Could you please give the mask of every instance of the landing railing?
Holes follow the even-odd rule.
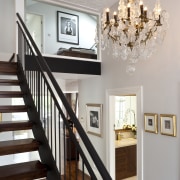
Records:
[[[26,27],[19,14],[17,12],[18,22],[17,20],[18,28],[18,58],[21,62],[24,68],[24,72],[26,76],[30,90],[36,106],[39,117],[41,121],[52,152],[54,158],[60,174],[62,179],[84,179],[88,178],[93,179],[97,179],[110,180],[111,178],[109,174],[88,137],[68,102],[62,91],[59,86],[46,62],[42,56],[31,36]],[[33,70],[29,71],[26,71],[25,66],[25,59],[30,57],[36,64]],[[69,117],[70,121],[67,120],[67,116]],[[77,133],[78,135],[81,138],[77,138]],[[73,124],[73,127],[70,125]]]

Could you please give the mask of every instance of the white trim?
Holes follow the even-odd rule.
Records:
[[[58,1],[50,0],[36,0],[37,2],[48,3],[46,4],[56,5],[56,6],[58,5],[62,7],[68,8],[82,12],[84,12],[89,13],[94,15],[98,15],[100,14],[98,10],[93,8],[90,8],[86,6],[84,6],[70,2],[61,0],[57,2]]]
[[[112,178],[115,179],[115,153],[114,148],[115,150],[115,144],[113,140],[114,139],[115,141],[114,128],[114,122],[112,121],[110,121],[110,108],[109,106],[110,96],[120,96],[134,94],[137,96],[137,142],[137,179],[139,180],[143,180],[143,131],[143,126],[142,122],[143,115],[142,117],[143,111],[143,90],[142,86],[137,86],[139,87],[131,87],[114,89],[110,89],[106,90],[106,110],[107,108],[106,115],[107,119],[106,120],[107,124],[106,129],[106,138],[107,142],[106,145],[107,145],[106,149],[107,149],[106,153],[107,167],[109,171]]]

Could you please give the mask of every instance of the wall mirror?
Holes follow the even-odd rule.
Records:
[[[115,114],[114,119],[115,117],[115,130],[119,129],[123,129],[124,127],[124,126],[128,128],[128,126],[131,127],[133,125],[137,125],[136,113],[136,109],[137,103],[136,96],[134,95],[129,95],[125,96],[114,96]]]
[[[97,41],[98,32],[96,31],[98,24],[99,14],[88,13],[81,11],[60,6],[56,4],[56,5],[43,2],[36,1],[30,0],[26,0],[25,7],[25,21],[28,28],[33,38],[38,46],[40,50],[43,54],[58,55],[63,55],[68,56],[68,50],[72,51],[71,52],[70,56],[78,57],[76,52],[80,52],[82,58],[96,59],[100,59]],[[69,27],[70,31],[65,31],[69,33],[64,33],[67,26]]]

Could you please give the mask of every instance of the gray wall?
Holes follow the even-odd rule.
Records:
[[[16,20],[14,15],[15,13],[15,1],[13,0],[0,0],[0,25],[1,23],[0,30],[0,42],[1,40],[0,47],[0,53],[11,53],[15,52],[15,20]]]
[[[1,23],[0,30],[0,59],[1,61],[5,61],[8,60],[12,53],[15,52],[15,15],[14,17],[15,11],[15,5],[14,0],[0,0],[0,25]],[[3,132],[5,133],[0,133],[0,140],[3,141],[10,139],[12,139],[12,132]],[[6,164],[10,163],[13,159],[13,157],[14,156],[10,155],[5,157],[0,157],[0,164]],[[9,105],[11,104],[11,100],[6,98],[7,99],[1,98],[0,103],[0,105]],[[11,118],[11,114],[7,113],[3,113],[2,116],[2,120],[5,121],[9,121]],[[1,91],[5,91],[9,90],[9,86],[8,88],[4,87],[0,87]],[[1,78],[3,78],[2,75]]]
[[[157,53],[146,61],[141,61],[137,64],[135,73],[131,76],[126,73],[126,62],[113,60],[112,56],[112,52],[110,49],[102,52],[102,76],[98,78],[93,78],[86,80],[82,80],[79,84],[79,106],[80,104],[79,118],[86,130],[86,110],[85,112],[86,103],[103,103],[103,137],[99,137],[88,134],[104,162],[107,162],[106,155],[106,130],[108,123],[107,111],[106,90],[111,89],[131,87],[142,86],[143,88],[143,95],[142,99],[143,105],[143,113],[173,114],[177,115],[177,137],[172,137],[159,134],[161,133],[156,134],[144,132],[143,115],[142,113],[141,124],[142,124],[140,130],[138,127],[138,132],[143,143],[142,145],[143,167],[141,170],[144,177],[143,180],[180,180],[180,157],[179,153],[180,147],[180,128],[179,124],[180,110],[180,75],[179,77],[180,69],[180,39],[178,35],[180,31],[180,26],[178,22],[178,18],[180,15],[179,6],[180,8],[180,1],[176,1],[176,3],[172,3],[167,0],[161,1],[162,7],[168,11],[170,15],[169,23],[170,25],[164,41],[161,47],[158,46]],[[160,121],[157,122],[160,128]],[[140,176],[138,180],[142,178]]]

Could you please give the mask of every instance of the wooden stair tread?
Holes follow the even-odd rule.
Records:
[[[14,106],[10,105],[8,106],[0,106],[0,112],[3,113],[18,112],[27,112],[28,108],[27,106],[23,105],[16,105]]]
[[[26,152],[34,151],[38,150],[39,147],[39,143],[35,140],[31,138],[27,139],[13,140],[5,141],[1,141],[0,144],[0,154],[1,156],[4,155],[19,153]]]
[[[23,93],[20,91],[0,91],[0,97],[4,98],[7,97],[15,97],[13,98],[18,97],[23,97]]]
[[[17,70],[5,69],[2,70],[0,67],[0,74],[3,75],[17,75]]]
[[[32,161],[30,162],[20,163],[18,164],[8,165],[0,167],[0,179],[11,180],[30,180],[40,178],[46,177],[47,169],[48,168],[39,161]]]
[[[17,65],[17,62],[13,62],[5,61],[0,61],[0,65],[5,65],[3,64],[7,65],[5,64],[10,65],[8,64],[13,65]]]
[[[34,124],[30,121],[1,121],[0,124],[0,132],[10,131],[23,130],[31,129],[33,125]]]
[[[0,74],[3,75],[17,75],[17,70],[18,72],[17,67],[17,63],[15,62],[10,62],[12,63],[8,62],[2,62],[1,60],[0,65]]]
[[[19,80],[7,79],[0,79],[0,85],[14,85],[15,86],[20,85],[20,84]]]

